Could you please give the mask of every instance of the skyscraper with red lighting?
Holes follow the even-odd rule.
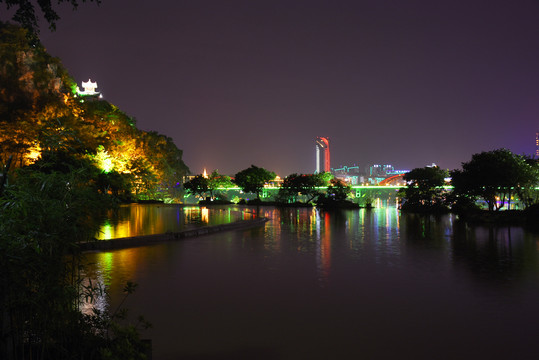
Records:
[[[331,172],[330,161],[330,153],[329,138],[325,137],[316,137],[316,173],[327,172]]]

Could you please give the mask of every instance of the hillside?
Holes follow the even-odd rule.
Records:
[[[182,159],[182,150],[178,149],[171,138],[154,132],[148,132],[137,129],[134,119],[109,102],[98,98],[81,96],[74,81],[58,59],[49,55],[42,45],[28,37],[26,30],[14,25],[0,23],[0,164],[5,165],[11,156],[13,167],[22,167],[30,165],[48,153],[67,153],[72,156],[89,161],[100,169],[102,179],[127,191],[136,199],[158,199],[170,201],[178,201],[176,187],[188,170]]]

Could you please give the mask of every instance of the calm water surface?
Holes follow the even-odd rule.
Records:
[[[213,207],[210,209],[206,207],[173,205],[169,204],[132,204],[121,206],[117,209],[109,211],[107,220],[103,222],[96,236],[97,239],[101,240],[153,234],[160,234],[170,232],[176,232],[199,226],[216,225],[241,220],[252,219],[255,215],[253,209],[236,207]]]
[[[514,359],[539,359],[539,236],[517,228],[490,228],[466,226],[453,216],[427,217],[400,214],[395,208],[328,212],[302,208],[292,209],[224,207],[210,210],[208,216],[222,212],[257,213],[271,219],[264,227],[242,231],[224,233],[147,247],[89,254],[89,261],[94,263],[89,275],[110,287],[111,299],[97,305],[114,307],[118,303],[125,281],[132,280],[139,284],[138,290],[126,303],[133,315],[143,314],[154,326],[143,335],[153,340],[154,359]]]

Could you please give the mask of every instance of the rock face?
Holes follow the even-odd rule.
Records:
[[[39,153],[36,140],[40,133],[39,128],[44,119],[64,116],[69,112],[64,100],[73,81],[57,59],[49,55],[43,47],[27,36],[27,31],[15,25],[0,23],[0,153],[0,162],[5,164],[9,157],[13,157],[13,165],[17,167],[27,165],[36,159]]]
[[[40,43],[34,45],[27,36],[27,31],[15,25],[0,23],[0,98],[3,103],[0,109],[0,115],[10,117],[14,114],[7,114],[7,110],[11,110],[16,106],[18,110],[31,110],[42,103],[44,98],[56,97],[61,100],[63,92],[69,92],[69,86],[73,81],[68,75],[66,70],[62,67],[58,59],[49,55]]]

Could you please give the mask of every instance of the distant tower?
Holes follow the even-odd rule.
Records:
[[[326,172],[330,172],[331,169],[330,164],[330,154],[329,139],[326,137],[316,137],[316,173]],[[323,156],[323,160],[321,162],[321,155]]]
[[[536,151],[535,156],[539,158],[539,132],[536,132]]]

